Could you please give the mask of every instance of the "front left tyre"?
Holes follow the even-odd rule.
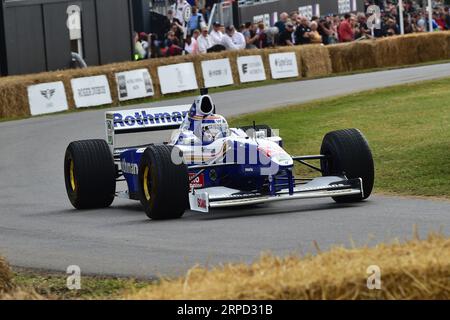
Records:
[[[153,220],[164,220],[181,218],[188,206],[189,200],[189,178],[187,166],[183,163],[177,164],[172,160],[173,151],[179,151],[176,147],[165,145],[152,145],[146,149],[142,156],[139,168],[139,197],[147,216]]]
[[[85,140],[70,143],[65,153],[64,166],[64,170],[66,190],[70,201],[76,209],[92,209],[109,207],[112,203],[115,197],[116,179],[116,169],[113,157],[105,140]]]

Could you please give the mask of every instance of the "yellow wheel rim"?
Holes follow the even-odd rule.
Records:
[[[146,198],[146,199],[148,202],[151,198],[149,187],[149,168],[147,165],[144,170],[143,180],[143,184],[144,194]]]
[[[70,170],[69,168],[70,174],[70,179],[71,187],[73,191],[76,191],[76,187],[74,171],[74,163],[73,158],[70,162]]]

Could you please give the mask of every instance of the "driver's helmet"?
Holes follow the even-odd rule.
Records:
[[[202,139],[204,143],[208,144],[213,142],[218,139],[227,137],[230,135],[228,123],[224,117],[220,115],[210,115],[205,117],[202,121],[201,127],[202,133]]]

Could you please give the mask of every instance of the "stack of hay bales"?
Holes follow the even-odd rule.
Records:
[[[329,52],[325,46],[321,45],[306,45],[304,46],[300,46],[297,54],[301,57],[301,63],[299,66],[302,71],[303,77],[309,78],[325,76],[332,74],[332,65]]]
[[[328,48],[332,65],[332,73],[341,73],[352,72],[362,70],[372,69],[377,67],[377,62],[375,58],[375,49],[376,45],[375,41],[361,41],[359,42],[345,43],[327,46]]]
[[[400,66],[447,59],[449,58],[447,39],[449,34],[442,32],[435,32],[437,33],[425,34],[427,33],[404,35],[406,36],[399,36],[377,40],[375,54],[378,67]]]
[[[6,292],[10,291],[13,287],[12,280],[13,276],[10,268],[6,261],[0,256],[0,294]]]

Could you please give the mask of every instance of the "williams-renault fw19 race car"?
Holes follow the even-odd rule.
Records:
[[[180,218],[186,210],[208,212],[212,209],[252,205],[286,200],[331,197],[337,202],[358,202],[370,197],[374,182],[374,165],[369,145],[360,131],[355,128],[331,132],[324,137],[319,155],[291,156],[283,148],[283,140],[267,125],[254,125],[238,128],[229,128],[226,119],[215,112],[216,108],[211,98],[204,89],[193,105],[106,112],[106,140],[89,140],[72,142],[67,149],[64,162],[66,188],[71,204],[78,209],[104,208],[111,205],[115,197],[140,201],[147,216],[152,219],[169,219]],[[116,135],[129,133],[164,130],[174,130],[170,142],[126,147],[115,147]],[[295,174],[294,164],[304,165],[318,172],[318,178],[301,177]],[[126,190],[117,191],[115,187],[126,184]],[[321,162],[315,165],[310,161]]]

